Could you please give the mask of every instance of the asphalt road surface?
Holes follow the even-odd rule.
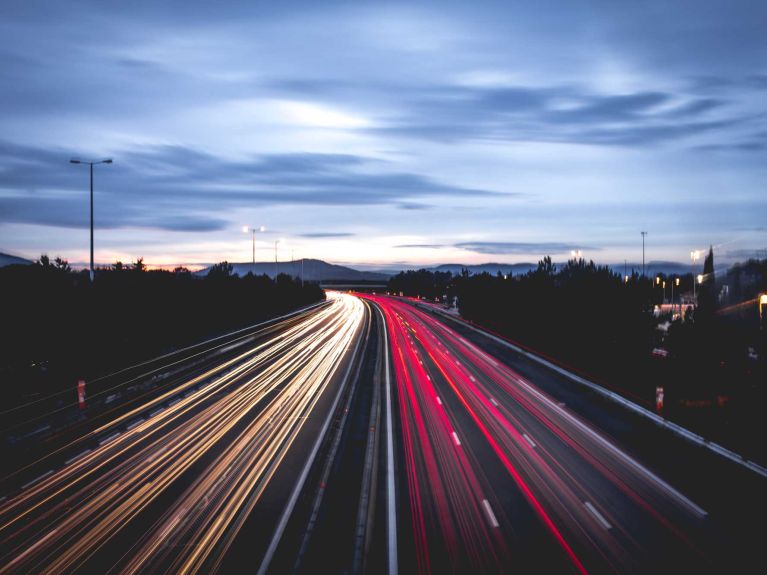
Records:
[[[400,298],[330,293],[328,304],[178,357],[159,359],[129,372],[119,384],[104,389],[86,414],[72,420],[70,406],[51,415],[59,427],[43,439],[30,436],[0,480],[0,573],[387,573],[648,573],[761,572],[754,560],[761,531],[742,524],[764,516],[764,479],[669,435],[460,323],[445,319]],[[22,413],[6,429],[26,429]],[[37,414],[30,427],[49,424]]]

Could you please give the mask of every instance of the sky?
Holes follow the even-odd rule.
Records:
[[[646,231],[646,260],[689,261],[691,250],[713,246],[721,262],[767,255],[767,3],[734,1],[413,2],[260,2],[5,0],[0,4],[0,251],[30,258],[46,253],[76,262],[88,262],[89,186],[87,166],[69,164],[70,158],[114,158],[114,164],[95,166],[96,263],[143,259],[153,266],[251,260],[251,237],[242,226],[265,226],[256,236],[256,260],[278,259],[309,257],[370,268],[462,263],[538,261],[545,254],[564,261],[574,249],[600,263],[642,262],[642,231]]]

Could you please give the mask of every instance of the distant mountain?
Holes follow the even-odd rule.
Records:
[[[20,257],[7,254],[0,252],[0,267],[3,267],[14,264],[27,265],[34,263],[33,261],[25,259]]]
[[[322,260],[312,259],[304,259],[303,264],[303,278],[308,281],[387,281],[389,276],[383,273],[362,271],[343,266],[328,263]],[[276,270],[278,274],[286,274],[296,277],[300,277],[302,273],[302,263],[300,259],[294,261],[278,262],[275,266],[275,262],[255,262],[255,275],[266,275],[273,278]],[[243,276],[254,271],[254,263],[238,263],[230,262],[236,275]],[[195,273],[205,276],[211,267],[207,267]]]

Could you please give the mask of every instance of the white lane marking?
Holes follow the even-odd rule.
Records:
[[[607,521],[604,517],[590,502],[586,501],[583,505],[586,507],[602,526],[604,529],[608,530],[612,528],[611,524]]]
[[[522,434],[523,437],[527,442],[530,446],[531,448],[535,448],[537,446],[536,445],[530,437],[525,433]]]
[[[28,482],[21,487],[22,490],[27,488],[43,480],[53,474],[53,470],[50,470],[45,473]]]
[[[149,413],[149,417],[153,417],[163,412],[165,408],[163,407],[161,407],[154,410]]]
[[[615,393],[572,373],[552,363],[505,340],[467,323],[465,320],[459,320],[450,316],[445,316],[453,320],[461,322],[464,326],[525,356],[555,371],[576,382],[588,387],[601,395],[605,396],[642,416],[651,420],[657,425],[683,437],[688,440],[723,456],[738,464],[742,465],[767,478],[767,469],[725,448],[715,449],[710,447],[710,442],[703,437],[632,402]],[[679,492],[670,488],[690,507],[699,515],[707,515],[707,513]],[[445,331],[450,328],[443,326]]]
[[[490,402],[496,407],[499,407],[499,405],[497,401],[492,397],[489,397]]]
[[[474,382],[477,380],[473,377],[475,376],[470,375],[469,377],[472,382]]]
[[[72,457],[65,461],[65,465],[69,465],[74,462],[91,452],[91,449],[87,449],[82,452]]]
[[[498,529],[499,524],[493,511],[488,500],[484,498],[482,501],[484,509],[492,526]]]
[[[391,387],[389,365],[389,354],[388,331],[385,319],[380,307],[376,307],[383,322],[385,356],[384,354],[385,367],[387,414],[386,424],[387,434],[387,525],[388,567],[388,575],[396,575],[398,571],[396,523],[396,504],[395,497],[393,439],[391,394]],[[421,366],[423,361],[419,360]]]
[[[669,484],[620,449],[581,421],[569,413],[546,396],[525,382],[519,379],[520,384],[543,402],[549,404],[559,413],[565,418],[571,422],[620,459],[653,481],[669,494],[675,497],[695,513],[702,517],[707,515],[707,512]]]
[[[427,379],[427,380],[431,381],[431,379],[429,375],[426,375]]]
[[[439,404],[439,405],[443,405],[441,398],[438,396],[436,396],[436,399]]]
[[[454,430],[452,433],[452,436],[457,447],[461,445],[461,443],[456,432]]]
[[[313,464],[331,421],[333,415],[336,411],[342,394],[346,388],[352,368],[356,364],[353,360],[356,356],[363,338],[358,336],[352,355],[337,391],[330,406],[329,410],[310,452],[281,515],[265,554],[257,571],[257,575],[263,575],[267,572],[297,502],[299,495],[302,490],[310,469]]]
[[[110,442],[120,436],[120,432],[116,432],[104,438],[99,441],[99,445],[102,446]]]
[[[456,360],[456,365],[461,366],[461,363],[460,362]]]
[[[126,428],[127,431],[129,431],[140,425],[140,424],[144,422],[144,419],[138,419],[129,424]]]

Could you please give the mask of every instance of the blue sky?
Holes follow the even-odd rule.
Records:
[[[281,259],[307,257],[374,267],[452,262],[534,261],[546,254],[562,260],[573,250],[604,263],[641,260],[641,230],[647,230],[647,259],[688,261],[690,251],[714,245],[722,260],[740,259],[767,249],[767,5],[763,2],[370,2],[167,2],[4,1],[0,8],[0,250],[33,258],[42,252],[87,261],[88,229],[87,168],[68,164],[69,157],[114,157],[114,165],[96,167],[97,262],[140,257],[153,264],[250,260],[250,236],[242,233],[243,224],[267,227],[257,238],[257,258],[270,259],[278,238]]]

